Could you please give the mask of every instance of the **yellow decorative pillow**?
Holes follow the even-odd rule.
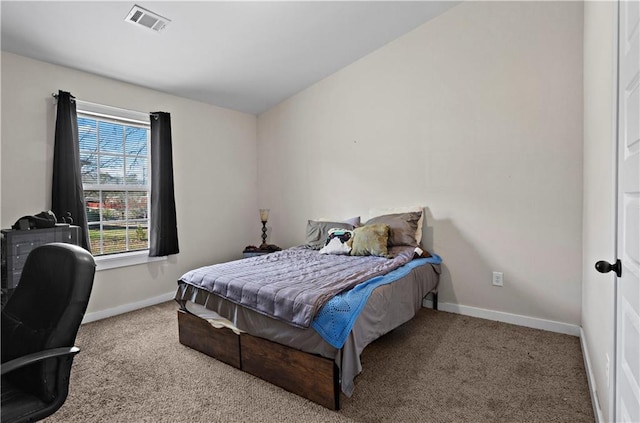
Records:
[[[352,249],[350,254],[354,256],[364,256],[368,255],[384,257],[390,258],[388,252],[387,245],[390,233],[390,229],[389,225],[383,224],[373,224],[355,228],[353,231],[353,237],[347,242],[351,242]]]

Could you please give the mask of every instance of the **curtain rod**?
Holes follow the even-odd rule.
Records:
[[[75,97],[71,96],[72,100],[78,101],[85,104],[94,106],[111,108],[114,109],[119,110],[123,110],[128,112],[139,113],[146,113],[134,110],[118,107],[107,105],[95,103],[90,102],[82,100],[77,100]],[[156,113],[147,113],[148,115],[157,119],[159,115]],[[57,93],[56,93],[52,93],[52,97],[56,99],[57,101],[58,95]]]

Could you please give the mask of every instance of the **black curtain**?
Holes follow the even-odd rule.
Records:
[[[59,221],[67,217],[71,217],[74,225],[81,227],[80,245],[90,252],[90,246],[87,221],[81,175],[79,152],[77,117],[75,98],[68,92],[59,91],[57,98],[57,109],[53,169],[52,198],[52,209]]]
[[[150,247],[149,256],[164,256],[179,253],[178,242],[176,211],[174,191],[172,155],[172,143],[170,114],[165,112],[156,112],[151,114],[150,122],[151,132],[151,194],[150,228],[149,232],[150,240]]]

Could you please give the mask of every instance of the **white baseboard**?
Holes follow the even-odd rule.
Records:
[[[82,323],[87,323],[118,315],[146,307],[158,304],[172,300],[175,296],[175,290],[165,294],[133,303],[126,304],[109,309],[85,314]]]
[[[438,302],[438,310],[464,315],[507,323],[537,329],[576,336],[580,336],[580,326],[554,321],[532,317],[485,309],[449,303]],[[423,300],[423,306],[432,308],[432,302],[427,300]]]
[[[580,336],[584,362],[592,404],[595,418],[596,418],[596,423],[604,422],[604,419],[595,388],[595,377],[592,370],[589,352],[586,344],[584,331],[580,327]]]
[[[560,322],[503,312],[449,303],[438,302],[438,309],[442,311],[508,323],[517,325],[527,327],[576,336],[581,336],[582,329],[578,326]],[[173,291],[161,295],[138,302],[126,304],[113,308],[85,314],[82,323],[88,323],[154,305],[169,301],[175,297],[175,292]],[[423,299],[423,307],[429,308],[433,308],[433,302],[428,299]]]

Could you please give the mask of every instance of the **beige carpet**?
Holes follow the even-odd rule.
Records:
[[[47,421],[52,422],[543,422],[594,422],[594,417],[578,338],[448,313],[424,309],[411,321],[370,345],[362,354],[363,372],[356,380],[356,388],[352,398],[342,397],[342,409],[338,412],[331,411],[179,344],[177,334],[176,304],[170,302],[81,326],[76,344],[82,349],[74,361],[70,394],[64,406]]]

